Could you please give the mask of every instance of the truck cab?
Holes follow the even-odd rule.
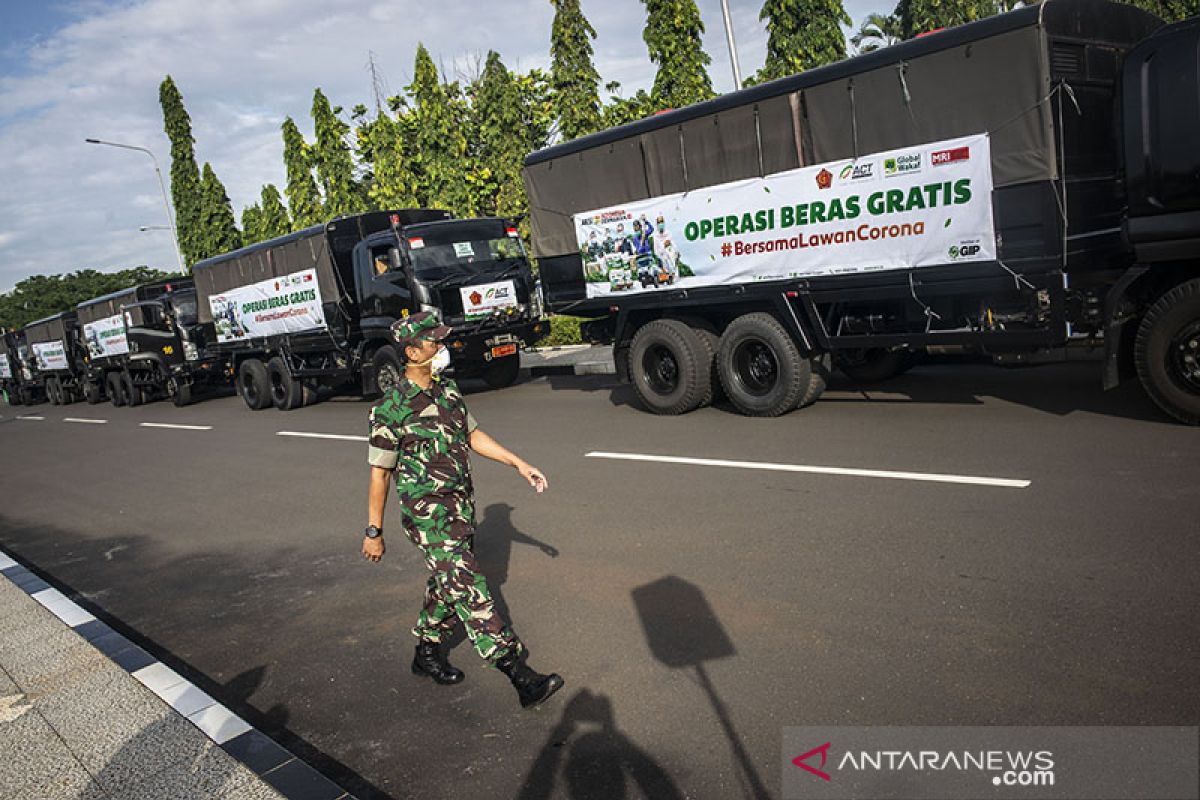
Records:
[[[549,330],[542,318],[529,259],[514,224],[499,218],[462,219],[451,219],[406,225],[370,235],[356,246],[353,258],[364,339],[374,341],[389,339],[389,326],[398,319],[421,310],[437,310],[452,332],[447,343],[456,377],[482,377],[493,387],[508,385],[518,377],[520,350]],[[377,378],[387,384],[393,365],[376,364]]]
[[[179,406],[189,404],[200,387],[224,382],[228,376],[224,361],[210,352],[208,346],[215,340],[214,325],[202,323],[199,318],[196,292],[191,280],[177,284],[166,284],[162,293],[152,299],[122,305],[129,347],[128,368],[139,401],[161,396]]]

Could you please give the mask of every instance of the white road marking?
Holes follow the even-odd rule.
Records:
[[[193,425],[165,423],[143,422],[138,425],[142,427],[188,430],[212,430],[212,426],[206,425]]]
[[[368,441],[368,436],[332,434],[286,431],[280,431],[275,434],[279,436],[309,438],[354,441],[364,442]]]
[[[62,421],[72,423],[95,424],[107,424],[108,420],[84,418],[64,418]]]
[[[821,466],[695,458],[627,453],[591,452],[586,457],[624,460],[641,461],[760,470],[822,474],[846,476],[949,483],[1012,488],[1026,488],[1032,484],[1029,480],[995,478],[946,474],[875,470]]]
[[[20,420],[28,420],[41,421],[45,419],[43,416],[27,415],[19,415],[14,418]]]

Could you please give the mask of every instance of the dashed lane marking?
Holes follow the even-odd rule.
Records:
[[[975,485],[1008,488],[1027,488],[1032,483],[1028,480],[931,473],[877,470],[807,465],[710,459],[628,453],[590,452],[585,457],[610,459],[761,470],[917,481]]]
[[[140,422],[139,427],[172,429],[187,430],[212,430],[214,426],[206,425],[194,425],[148,422]]]
[[[73,418],[69,417],[62,420],[65,422],[71,423],[92,424],[107,424],[107,420],[87,418]]]
[[[42,421],[45,419],[43,416],[29,415],[17,415],[14,419],[23,420]]]
[[[286,431],[280,431],[275,434],[278,436],[308,438],[339,440],[363,442],[369,441],[367,436],[332,434]]]

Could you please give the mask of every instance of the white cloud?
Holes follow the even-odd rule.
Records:
[[[28,275],[86,268],[115,269],[141,264],[173,269],[175,253],[165,232],[139,233],[138,226],[162,223],[161,198],[151,162],[143,154],[84,144],[86,136],[150,147],[168,173],[170,148],[162,129],[157,87],[166,73],[174,76],[192,118],[198,162],[210,161],[226,186],[236,211],[257,200],[263,183],[285,181],[279,125],[288,114],[310,135],[312,91],[319,85],[336,106],[369,103],[373,91],[367,65],[369,51],[389,92],[398,93],[410,80],[417,42],[422,41],[451,77],[473,73],[475,62],[491,48],[499,52],[511,69],[547,68],[552,8],[548,0],[510,0],[506,3],[448,2],[437,6],[406,0],[384,3],[364,0],[140,0],[106,3],[76,2],[76,21],[26,47],[21,75],[0,75],[0,173],[5,179],[0,198],[0,292]],[[596,63],[604,81],[619,80],[626,95],[653,84],[653,71],[641,37],[645,9],[638,0],[583,0],[583,10],[597,30]],[[762,62],[767,37],[757,17],[761,2],[731,1],[743,76],[753,73]],[[714,85],[720,92],[733,88],[719,0],[700,0]],[[873,0],[851,0],[848,6],[855,18],[884,7]]]

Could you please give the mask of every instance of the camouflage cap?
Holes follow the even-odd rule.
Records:
[[[442,324],[438,316],[433,311],[422,311],[398,320],[391,325],[392,336],[398,344],[404,346],[422,340],[441,341],[449,335],[451,328]]]

